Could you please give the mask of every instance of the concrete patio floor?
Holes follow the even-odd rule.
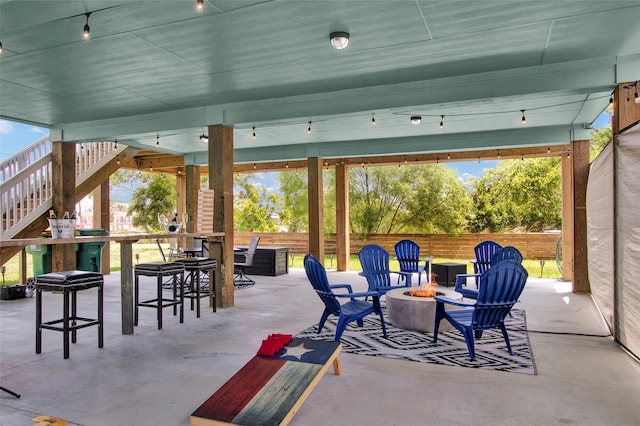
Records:
[[[154,310],[141,308],[140,324],[132,336],[121,335],[119,273],[110,274],[105,280],[105,348],[97,349],[97,327],[79,330],[78,343],[71,346],[70,359],[62,359],[62,333],[43,331],[43,353],[35,354],[35,298],[0,302],[1,385],[22,394],[20,400],[2,392],[0,396],[0,425],[14,426],[33,425],[32,419],[43,414],[70,421],[70,425],[100,426],[105,425],[189,425],[189,415],[256,353],[262,339],[271,333],[295,334],[318,321],[323,308],[301,269],[291,269],[288,275],[256,278],[256,286],[236,292],[235,306],[212,313],[204,299],[201,319],[187,308],[183,325],[165,309],[164,330],[157,330]],[[342,376],[335,376],[330,369],[294,417],[290,425],[545,425],[637,425],[640,418],[640,364],[614,343],[589,296],[567,293],[570,283],[531,278],[517,307],[526,309],[530,340],[539,375],[531,375],[420,363],[341,353]],[[61,295],[44,293],[44,319],[61,316]],[[331,283],[353,283],[357,289],[367,288],[363,278],[354,273],[329,272]],[[80,310],[95,316],[95,289],[79,292]]]

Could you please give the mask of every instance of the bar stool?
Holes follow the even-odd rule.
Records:
[[[35,279],[36,303],[36,353],[40,355],[42,347],[42,330],[46,329],[63,332],[63,351],[65,359],[69,358],[69,335],[71,331],[71,342],[76,343],[77,329],[98,325],[98,347],[103,348],[103,286],[104,278],[100,273],[74,270],[70,271],[42,274]],[[42,290],[59,291],[63,292],[63,318],[42,323]],[[94,287],[98,287],[98,319],[77,316],[77,292]]]
[[[180,263],[184,265],[185,270],[188,274],[186,283],[189,285],[184,293],[184,297],[191,299],[191,310],[194,311],[194,300],[197,301],[196,314],[198,319],[200,316],[200,298],[206,297],[210,297],[210,302],[213,307],[213,312],[216,312],[214,285],[214,281],[210,281],[208,287],[201,286],[200,277],[203,272],[210,272],[210,277],[214,277],[214,271],[216,267],[216,260],[205,257],[190,257],[176,260],[176,263]]]
[[[183,309],[184,295],[183,280],[184,282],[184,265],[174,262],[153,262],[151,263],[142,263],[135,266],[134,271],[134,282],[135,286],[134,291],[134,325],[138,326],[138,307],[151,307],[157,310],[158,329],[162,329],[162,309],[168,307],[173,307],[173,314],[177,316],[177,308],[179,305],[180,311],[180,323],[183,323],[184,315]],[[148,276],[157,278],[157,291],[156,298],[140,301],[139,294],[139,276]],[[172,283],[173,298],[165,297],[163,293],[163,278],[171,277]]]

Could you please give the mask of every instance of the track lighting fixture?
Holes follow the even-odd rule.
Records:
[[[83,29],[82,39],[85,41],[91,40],[90,39],[90,27],[88,23],[89,18],[92,12],[88,12],[86,13],[85,14],[86,18],[86,22]]]
[[[256,134],[255,129],[256,129],[254,125],[252,128],[252,136],[255,141],[256,138]]]
[[[521,109],[523,110],[520,110],[522,114],[522,118],[521,120],[523,125],[526,125],[527,124],[526,119],[524,114],[526,110],[525,109]]]
[[[308,127],[307,132],[309,134],[311,134],[311,123],[313,122],[309,121],[308,123]]]
[[[421,122],[421,116],[411,116],[410,119],[410,123],[413,125],[419,125]]]
[[[349,33],[345,32],[332,32],[330,35],[330,42],[331,46],[335,48],[336,50],[340,50],[344,49],[348,46],[349,42],[349,37],[350,37]]]
[[[202,12],[204,7],[204,0],[196,0],[195,10],[198,12]]]
[[[374,126],[376,125],[376,121],[373,112],[372,114],[371,122]]]
[[[444,127],[444,119],[445,115],[441,115],[441,119],[439,127],[441,128],[439,129],[443,129]]]

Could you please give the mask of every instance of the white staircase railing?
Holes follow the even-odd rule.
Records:
[[[5,239],[12,238],[32,221],[50,209],[52,204],[51,144],[47,135],[0,164],[0,238]],[[127,147],[122,145],[118,146],[112,141],[76,145],[76,184],[83,181],[97,169],[110,160]]]

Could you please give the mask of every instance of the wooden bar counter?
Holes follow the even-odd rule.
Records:
[[[132,244],[142,239],[183,238],[203,237],[202,233],[186,233],[170,234],[164,233],[162,234],[135,234],[100,236],[86,236],[64,239],[42,238],[32,238],[0,240],[0,251],[7,247],[23,247],[29,245],[44,245],[73,244],[87,242],[101,242],[112,241],[120,244],[121,264],[121,301],[122,323],[122,334],[129,335],[134,334],[133,317],[133,275]],[[224,244],[224,233],[209,233],[204,235],[210,244]],[[223,265],[223,259],[216,258],[217,265]],[[210,255],[214,258],[214,250],[210,250]]]

